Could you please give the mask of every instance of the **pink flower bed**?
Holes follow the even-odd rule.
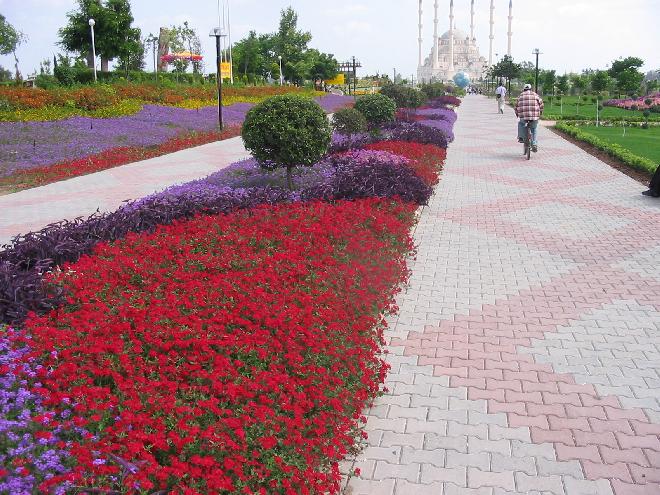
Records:
[[[633,98],[621,99],[611,99],[604,102],[604,106],[616,107],[630,110],[634,105],[640,110],[648,109],[656,105],[660,105],[660,91],[652,94],[634,99]],[[651,102],[648,106],[645,101],[651,99]]]

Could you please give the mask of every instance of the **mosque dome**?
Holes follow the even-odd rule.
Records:
[[[462,31],[458,29],[453,29],[453,34],[455,39],[464,39],[468,38],[467,34]],[[446,31],[441,37],[441,39],[450,39],[451,35],[451,31]]]

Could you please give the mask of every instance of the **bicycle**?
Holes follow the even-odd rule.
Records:
[[[532,130],[531,123],[534,121],[529,120],[525,120],[525,135],[523,143],[524,147],[523,155],[526,156],[527,160],[531,160],[532,142]]]

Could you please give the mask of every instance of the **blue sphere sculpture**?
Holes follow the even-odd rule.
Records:
[[[464,72],[458,72],[453,78],[454,83],[459,87],[463,89],[470,85],[470,79],[468,75]]]

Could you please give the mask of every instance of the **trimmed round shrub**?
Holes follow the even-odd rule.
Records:
[[[422,104],[426,98],[424,94],[420,91],[410,87],[402,85],[389,84],[382,87],[380,93],[389,97],[394,100],[398,108],[416,108],[422,105]]]
[[[334,113],[333,118],[333,127],[336,132],[343,135],[351,135],[366,131],[368,123],[364,115],[360,112],[352,108],[345,108]]]
[[[312,100],[296,95],[284,95],[273,97],[255,106],[247,113],[242,129],[242,136],[246,147],[264,168],[274,168],[283,167],[287,168],[287,182],[289,189],[293,189],[292,171],[295,166],[310,166],[317,162],[327,151],[331,141],[332,132],[328,118],[322,108]]]
[[[396,111],[396,102],[391,98],[382,94],[374,94],[359,97],[355,105],[355,109],[363,114],[370,126],[375,127],[394,120]]]
[[[441,83],[431,83],[429,84],[425,84],[421,86],[421,91],[425,94],[427,98],[435,98],[446,95],[446,86]]]

